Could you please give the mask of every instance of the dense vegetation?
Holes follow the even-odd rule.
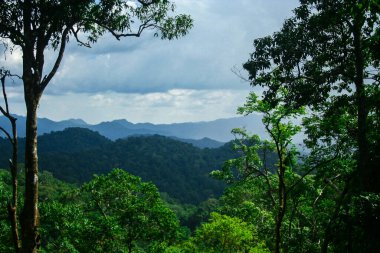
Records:
[[[79,188],[64,183],[54,179],[50,173],[45,172],[41,174],[41,191],[40,198],[42,202],[41,209],[41,219],[45,225],[41,227],[41,233],[44,237],[43,244],[44,252],[124,252],[126,248],[130,253],[135,248],[161,248],[167,244],[173,242],[178,236],[179,223],[174,213],[162,201],[156,187],[152,184],[142,182],[140,178],[131,175],[121,170],[114,170],[109,175],[96,177],[88,183]],[[0,229],[2,233],[2,242],[0,246],[1,252],[13,252],[9,228],[3,216],[0,223]],[[11,180],[5,171],[0,170],[1,179],[0,190],[5,195],[10,187],[5,183]]]
[[[188,168],[185,163],[196,164],[195,168],[209,166],[220,159],[227,159],[222,167],[208,169],[213,177],[229,185],[219,199],[211,198],[195,207],[178,203],[165,193],[160,195],[156,186],[117,168],[106,175],[97,176],[79,187],[57,181],[48,173],[42,174],[41,199],[41,251],[56,252],[276,252],[378,252],[380,248],[380,175],[380,94],[379,83],[380,49],[380,2],[371,0],[361,1],[335,0],[328,1],[302,0],[293,17],[285,21],[281,31],[254,41],[254,50],[244,67],[248,72],[251,85],[264,87],[264,93],[260,96],[254,93],[249,94],[246,103],[237,110],[242,114],[260,113],[264,116],[262,122],[269,136],[269,140],[262,140],[242,129],[233,129],[236,138],[232,147],[238,155],[227,158],[210,149],[201,150],[189,145],[158,136],[118,140],[110,146],[107,140],[87,130],[85,139],[77,135],[77,145],[66,136],[58,146],[48,141],[46,153],[41,153],[41,160],[60,154],[70,162],[63,166],[79,175],[78,183],[90,179],[89,169],[79,161],[83,157],[94,159],[94,168],[91,172],[107,172],[98,167],[124,166],[138,175],[139,170],[132,170],[143,164],[160,164],[167,178],[174,171],[168,171],[175,163],[184,169]],[[7,203],[11,203],[11,178],[8,172],[1,171],[0,192],[2,214],[0,222],[0,249],[5,252],[12,252],[12,241],[9,219],[5,216]],[[303,129],[305,131],[307,152],[302,154],[292,142],[294,136]],[[186,170],[178,180],[191,181],[191,173],[198,173],[196,169]],[[62,133],[52,133],[53,137],[59,139],[65,134],[79,130],[71,129]],[[151,169],[144,177],[162,173]],[[208,160],[203,158],[202,151],[212,155]],[[63,161],[55,157],[51,167]],[[294,119],[302,118],[302,125],[296,125]],[[121,160],[112,154],[120,154],[128,159]],[[146,159],[137,162],[135,154]],[[103,157],[107,164],[97,164]],[[93,135],[92,142],[85,143]],[[193,220],[203,221],[200,225]]]
[[[52,172],[55,177],[67,182],[81,184],[90,180],[94,174],[106,174],[113,168],[120,168],[140,177],[146,181],[152,181],[162,192],[166,192],[172,197],[183,203],[197,204],[213,196],[219,196],[224,188],[224,184],[217,180],[210,178],[209,174],[212,170],[219,169],[225,160],[235,157],[239,155],[231,149],[231,142],[217,149],[203,149],[197,148],[192,145],[163,136],[141,136],[111,141],[88,129],[76,128],[69,128],[64,131],[47,134],[39,137],[39,143],[40,169]],[[11,148],[6,139],[0,139],[1,150],[8,151],[0,154],[0,167],[7,168]],[[19,157],[23,157],[24,138],[19,140],[20,150]]]

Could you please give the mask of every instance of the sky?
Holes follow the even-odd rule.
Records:
[[[104,36],[91,48],[79,47],[74,41],[70,42],[59,70],[45,91],[39,106],[38,116],[58,121],[73,118],[80,118],[91,124],[118,119],[125,119],[131,122],[171,123],[182,122],[209,121],[221,118],[235,117],[237,107],[243,104],[250,91],[256,91],[246,82],[233,73],[232,69],[241,69],[243,63],[247,61],[253,50],[253,40],[271,34],[280,29],[284,19],[292,17],[292,11],[298,4],[297,0],[174,0],[177,13],[190,14],[194,21],[194,26],[186,36],[177,40],[167,41],[154,37],[152,32],[147,32],[139,38],[128,38],[117,41],[109,35]],[[11,111],[16,114],[25,115],[22,87],[17,80],[9,80],[7,89]],[[20,74],[22,54],[16,49],[12,54],[0,55],[0,66],[6,66],[14,73]],[[55,55],[53,50],[46,53],[48,69]]]

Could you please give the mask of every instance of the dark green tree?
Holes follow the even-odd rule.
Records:
[[[249,72],[252,86],[260,85],[265,88],[264,99],[273,105],[276,105],[276,93],[285,86],[288,92],[285,100],[290,107],[308,106],[310,118],[304,121],[308,138],[306,143],[311,150],[320,177],[327,187],[336,190],[334,200],[336,204],[327,224],[322,249],[323,253],[332,248],[336,251],[344,251],[352,252],[359,251],[374,252],[378,247],[373,235],[378,233],[378,214],[375,208],[363,208],[362,203],[359,209],[368,213],[365,220],[351,215],[358,212],[350,211],[357,199],[366,199],[368,206],[375,206],[372,194],[379,195],[379,141],[380,137],[378,121],[379,117],[379,14],[378,1],[369,1],[331,0],[325,1],[303,0],[294,12],[294,17],[285,21],[281,30],[272,35],[254,41],[254,50],[249,61],[244,64],[244,68]],[[355,231],[356,237],[352,234],[346,231]],[[334,247],[329,246],[330,242],[334,242]],[[279,81],[273,83],[273,78]]]
[[[77,1],[69,0],[53,1],[39,0],[11,1],[0,1],[0,37],[3,42],[8,43],[11,48],[15,47],[20,48],[23,56],[23,68],[21,77],[23,82],[27,115],[26,126],[25,173],[26,175],[24,205],[21,217],[21,246],[23,252],[36,252],[40,244],[40,237],[38,233],[39,216],[38,211],[38,167],[37,144],[37,110],[41,96],[60,66],[67,43],[72,40],[83,46],[89,46],[105,33],[110,33],[117,39],[130,36],[139,37],[144,30],[151,29],[159,36],[164,39],[172,39],[185,35],[192,25],[192,21],[188,15],[171,15],[175,5],[170,0],[140,0],[132,1],[110,0],[81,0]],[[44,69],[45,65],[45,53],[50,47],[57,51],[57,55],[53,67],[49,70]]]
[[[127,246],[128,252],[132,252],[133,248],[144,244],[163,243],[169,243],[176,238],[176,232],[179,226],[178,221],[174,213],[163,202],[156,187],[151,183],[142,182],[140,178],[129,174],[122,170],[116,169],[106,176],[95,177],[92,181],[82,187],[81,193],[88,212],[94,212],[99,214],[99,217],[107,231],[111,231],[116,228],[120,234],[101,239],[104,242],[115,243],[117,238]],[[115,222],[116,226],[109,226],[109,222]],[[104,231],[100,231],[100,238],[104,236]]]
[[[378,43],[379,25],[379,12],[375,4],[370,1],[360,1],[360,5],[355,1],[342,0],[336,1],[301,1],[300,7],[296,8],[294,17],[285,21],[281,31],[275,33],[271,36],[254,40],[255,50],[249,61],[244,64],[244,68],[249,72],[252,86],[259,85],[266,88],[265,95],[265,100],[273,100],[277,91],[281,87],[285,87],[289,90],[287,101],[301,105],[307,105],[314,111],[323,115],[329,113],[325,107],[328,103],[330,109],[346,106],[350,106],[355,109],[356,125],[351,137],[356,140],[357,158],[357,171],[360,185],[363,190],[375,190],[378,185],[374,180],[375,170],[372,165],[376,156],[371,154],[373,150],[368,136],[376,129],[369,128],[368,116],[378,112],[378,105],[372,103],[371,89],[378,95],[378,85],[379,77],[378,72],[379,62],[377,56],[378,52],[375,48]],[[270,82],[274,75],[280,82]]]
[[[96,177],[76,191],[67,193],[53,201],[44,202],[41,208],[41,219],[43,223],[41,229],[43,236],[43,247],[46,252],[139,252],[159,252],[176,241],[179,227],[179,222],[175,214],[164,204],[156,187],[151,183],[142,182],[139,178],[117,168],[107,175]]]

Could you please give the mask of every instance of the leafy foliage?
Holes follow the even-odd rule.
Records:
[[[211,253],[213,252],[217,253],[228,252],[263,252],[261,253],[270,252],[264,247],[266,246],[257,242],[256,234],[252,226],[235,217],[230,217],[226,215],[222,215],[217,213],[211,213],[211,217],[208,223],[204,223],[197,231],[192,241],[196,252],[207,252]]]
[[[249,72],[251,85],[264,87],[264,99],[273,109],[279,101],[278,96],[285,88],[286,94],[279,100],[285,102],[287,107],[296,109],[302,106],[308,106],[308,116],[304,121],[304,128],[308,137],[305,143],[311,151],[303,166],[306,171],[315,171],[315,192],[311,195],[314,200],[308,203],[315,211],[317,226],[308,239],[315,242],[314,236],[324,239],[320,246],[321,252],[363,251],[368,252],[376,252],[376,240],[371,236],[378,234],[370,223],[378,225],[377,215],[368,210],[367,219],[373,222],[365,222],[362,216],[351,216],[347,210],[357,205],[357,200],[369,193],[377,195],[379,191],[378,146],[380,136],[377,125],[379,112],[379,104],[374,103],[374,94],[378,94],[379,84],[379,63],[378,58],[379,10],[377,1],[300,1],[300,6],[294,10],[294,17],[285,20],[282,29],[272,35],[254,40],[254,51],[243,67]],[[346,231],[356,231],[355,238]]]
[[[40,231],[43,237],[41,252],[160,252],[167,247],[177,241],[182,233],[179,227],[179,222],[174,212],[169,209],[161,198],[156,187],[150,183],[142,182],[140,178],[133,176],[122,170],[116,169],[106,176],[98,176],[80,188],[75,188],[53,178],[49,172],[41,173],[41,192],[40,197],[44,200],[40,205],[42,226]],[[5,252],[13,252],[9,222],[6,216],[0,218],[1,239],[0,248]],[[0,180],[1,199],[0,206],[2,214],[6,214],[7,195],[10,197],[10,173],[0,169],[1,181]]]
[[[11,198],[11,178],[10,173],[0,169],[0,243],[0,252],[14,252],[13,247],[11,233],[11,226],[8,217],[7,205]]]

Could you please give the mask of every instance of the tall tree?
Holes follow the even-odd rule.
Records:
[[[172,39],[185,35],[192,26],[192,19],[186,15],[171,15],[175,8],[174,4],[168,0],[133,0],[129,1],[117,0],[59,0],[55,1],[39,0],[12,0],[10,1],[0,1],[0,38],[11,46],[20,48],[23,56],[22,60],[23,64],[22,77],[27,118],[26,122],[25,177],[25,190],[24,205],[21,217],[21,235],[23,252],[36,252],[40,244],[40,237],[38,233],[39,216],[38,211],[38,167],[37,144],[37,110],[41,96],[60,66],[66,46],[70,39],[74,39],[79,45],[90,47],[91,43],[95,43],[99,37],[106,33],[110,33],[117,39],[130,36],[139,37],[144,30],[151,29],[163,39]],[[56,49],[57,55],[53,66],[49,71],[44,71],[45,61],[45,52],[50,48]]]
[[[270,141],[261,142],[255,135],[251,137],[241,130],[234,130],[234,132],[242,135],[243,139],[237,147],[242,150],[242,157],[228,161],[223,171],[216,171],[211,174],[230,183],[237,175],[243,181],[251,180],[255,177],[260,177],[264,178],[266,186],[261,189],[267,191],[268,201],[275,215],[274,233],[273,252],[279,253],[282,248],[283,235],[282,228],[284,219],[287,212],[288,199],[294,189],[303,178],[294,181],[293,170],[297,163],[295,159],[298,153],[292,143],[292,139],[301,129],[301,127],[293,124],[291,120],[296,117],[301,115],[305,112],[303,107],[295,108],[286,105],[282,100],[288,91],[281,89],[276,93],[276,104],[274,105],[266,101],[259,100],[257,95],[252,92],[248,98],[245,105],[238,108],[238,113],[246,115],[256,112],[263,115],[262,121],[270,138]],[[275,152],[278,163],[271,168],[267,166],[266,153],[269,150]],[[261,148],[263,155],[262,160],[258,152]],[[271,172],[276,171],[275,177]],[[238,169],[235,173],[231,169]],[[275,185],[273,178],[274,178],[278,185]],[[275,83],[275,78],[271,80]]]
[[[281,31],[275,33],[271,36],[255,40],[254,45],[255,49],[249,61],[244,64],[244,68],[249,72],[252,85],[260,85],[266,88],[266,99],[272,99],[280,86],[285,86],[289,90],[288,101],[296,102],[300,105],[308,105],[312,110],[323,113],[324,109],[321,105],[326,102],[336,101],[330,105],[352,105],[356,107],[356,130],[351,137],[356,139],[357,155],[357,171],[362,190],[373,190],[378,185],[373,176],[375,172],[371,161],[375,156],[370,155],[369,141],[368,116],[379,106],[369,103],[369,89],[378,90],[379,74],[378,46],[379,42],[379,25],[380,21],[378,8],[374,1],[332,0],[324,1],[304,0],[299,7],[294,10],[295,16],[285,21]],[[276,75],[281,82],[270,83],[270,75]]]
[[[292,173],[293,167],[295,166],[294,159],[296,152],[291,143],[293,136],[302,129],[298,126],[294,125],[291,121],[291,119],[303,114],[305,109],[301,107],[295,109],[290,106],[285,106],[280,100],[286,95],[287,91],[283,89],[279,89],[276,95],[277,104],[273,106],[269,103],[264,101],[258,100],[256,93],[251,93],[247,100],[246,104],[237,110],[242,114],[247,115],[254,112],[258,112],[263,114],[263,123],[269,135],[274,147],[278,159],[277,172],[278,181],[276,206],[277,210],[275,229],[275,243],[274,252],[280,253],[281,249],[282,233],[282,226],[285,215],[287,211],[287,203],[289,192],[295,187],[288,182],[287,183],[286,174]]]
[[[343,157],[349,162],[340,168],[329,166],[330,172],[323,171],[327,182],[330,177],[345,181],[338,189],[337,205],[329,223],[337,224],[338,217],[345,216],[345,226],[351,230],[355,225],[363,236],[358,240],[347,234],[344,240],[352,243],[344,249],[349,252],[355,249],[370,251],[376,248],[371,236],[376,235],[379,214],[370,208],[366,209],[366,219],[355,223],[348,219],[348,211],[355,198],[361,198],[369,192],[379,193],[379,147],[380,135],[378,122],[380,109],[379,96],[379,29],[380,18],[378,1],[328,0],[302,0],[299,7],[294,10],[294,17],[285,21],[281,30],[272,35],[254,41],[254,51],[243,67],[249,72],[252,85],[265,87],[265,100],[275,104],[276,94],[282,86],[288,90],[287,99],[289,106],[308,106],[311,117],[305,122],[309,138],[308,142],[314,144],[312,152],[321,154],[326,162],[335,157]],[[326,238],[322,251],[328,252],[330,237],[338,238],[337,233],[333,233],[327,225]],[[317,151],[322,146],[331,153]],[[279,82],[271,82],[274,75]],[[372,205],[368,196],[368,206]],[[331,172],[336,173],[332,177]]]

